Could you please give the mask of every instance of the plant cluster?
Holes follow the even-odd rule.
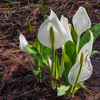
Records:
[[[42,81],[37,78],[37,76],[38,74],[41,78],[42,66],[45,66],[46,69],[51,76],[56,79],[60,80],[62,77],[63,76],[66,80],[66,84],[64,85],[58,85],[54,80],[50,80],[51,85],[57,84],[57,95],[60,96],[64,95],[73,97],[76,91],[82,87],[86,87],[83,85],[85,80],[86,80],[92,75],[93,69],[90,59],[95,53],[99,53],[99,52],[95,50],[93,52],[92,49],[93,44],[100,33],[99,31],[100,25],[99,23],[91,28],[91,21],[84,7],[80,6],[78,10],[73,17],[72,21],[73,25],[73,26],[70,24],[68,24],[68,19],[62,15],[60,21],[58,18],[56,14],[51,10],[50,16],[43,22],[38,31],[38,34],[34,44],[34,46],[28,44],[28,43],[23,35],[21,33],[19,37],[20,43],[19,47],[23,52],[27,53],[30,65],[37,82]],[[59,61],[57,54],[57,50],[55,50],[59,48],[62,48],[62,53],[61,64]],[[31,63],[29,56],[30,53],[33,57],[33,61],[35,66],[37,66],[37,69],[34,70]],[[82,33],[84,33],[83,37],[82,34]]]

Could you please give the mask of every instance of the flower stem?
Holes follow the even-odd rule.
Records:
[[[29,63],[32,71],[35,77],[37,82],[39,82],[39,81],[35,74],[34,73],[34,69],[31,62],[28,52],[26,52],[26,53],[28,57]]]
[[[41,66],[41,62],[39,60],[38,62],[38,71],[41,71],[41,67],[39,66]],[[41,73],[38,74],[38,75],[40,78],[40,82],[42,82],[41,77]]]
[[[73,89],[72,93],[72,97],[74,97],[75,89],[78,82],[79,77],[81,72],[82,66],[83,65],[81,65],[76,79]]]
[[[52,53],[52,63],[51,70],[51,74],[54,78],[55,72],[55,53],[54,44],[52,44],[52,49],[51,47]]]

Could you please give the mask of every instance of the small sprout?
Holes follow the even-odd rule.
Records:
[[[31,36],[33,31],[32,29],[33,29],[31,24],[25,16],[25,18],[28,24],[30,30]]]

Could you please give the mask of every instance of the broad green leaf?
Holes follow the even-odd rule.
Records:
[[[36,37],[35,43],[39,43],[40,47],[40,52],[46,61],[48,61],[48,58],[52,57],[51,56],[51,49],[43,45],[39,42],[38,37]]]
[[[31,45],[26,45],[26,49],[29,50],[34,46]],[[38,52],[38,49],[37,51],[36,48],[31,51],[35,54],[39,53]]]
[[[93,50],[90,57],[91,57],[96,53],[100,53],[100,52],[99,52],[95,50]]]
[[[39,42],[38,37],[36,37],[34,47],[36,47],[39,51],[45,60],[48,61],[48,57],[49,59],[51,55],[51,49],[47,47],[46,47]],[[33,59],[34,63],[36,66],[43,66],[43,64],[39,61],[34,58]],[[38,67],[38,68],[39,68],[40,67]]]
[[[67,41],[64,46],[64,50],[66,54],[70,59],[73,64],[75,63],[76,55],[76,48],[75,44],[71,41]]]
[[[40,51],[42,50],[40,50],[41,46],[41,45],[38,40],[36,36],[35,44],[34,42],[34,47],[37,48],[38,51],[41,53]],[[33,56],[33,61],[35,65],[36,66],[43,66],[43,65],[40,61],[36,60]],[[38,68],[39,68],[40,67],[38,67]]]
[[[77,40],[77,34],[71,24],[70,23],[71,27],[71,35],[73,40],[76,46]]]
[[[70,59],[67,55],[63,49],[64,59],[64,61],[67,63],[71,63],[72,64],[71,60]]]
[[[65,61],[64,65],[65,73],[64,75],[66,80],[66,84],[69,85],[70,85],[69,81],[68,80],[68,75],[69,71],[73,65],[72,61],[70,59],[67,54],[66,54],[64,49],[62,49],[64,57],[64,61]]]
[[[57,88],[57,96],[61,96],[66,94],[66,90],[67,92],[68,90],[70,87],[71,86],[62,85],[61,86]]]
[[[64,63],[65,69],[65,74],[64,75],[66,80],[66,84],[69,85],[70,85],[69,81],[68,80],[68,74],[73,65],[71,62],[67,63],[66,62]]]
[[[34,47],[32,45],[30,49],[30,45],[26,45],[26,48],[29,53],[34,57],[36,57],[34,58],[42,62],[43,62],[43,58],[39,51]]]
[[[40,46],[39,42],[35,42],[34,44],[34,48],[35,46],[40,52]]]
[[[97,24],[91,28],[90,27],[90,31],[93,33],[94,39],[94,43],[100,33],[100,23],[98,24]],[[90,34],[89,29],[82,37],[80,40],[80,50],[84,45],[85,44],[90,40]]]
[[[37,75],[41,73],[43,71],[41,70],[34,70],[34,74]]]
[[[43,49],[43,53],[42,54],[45,60],[48,61],[48,58],[52,57],[51,56],[51,49],[47,47],[44,46]]]
[[[31,54],[34,58],[42,63],[47,69],[50,74],[50,68],[48,64],[41,54],[37,49],[37,48],[34,47],[30,45],[26,45],[26,48],[27,52]]]
[[[40,61],[36,60],[33,56],[33,61],[35,66],[41,66]],[[35,42],[34,46],[39,52],[40,50],[40,44],[37,42]]]

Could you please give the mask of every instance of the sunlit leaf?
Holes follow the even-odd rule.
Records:
[[[57,96],[61,96],[66,94],[66,92],[70,87],[71,86],[62,85],[61,86],[57,88]]]

